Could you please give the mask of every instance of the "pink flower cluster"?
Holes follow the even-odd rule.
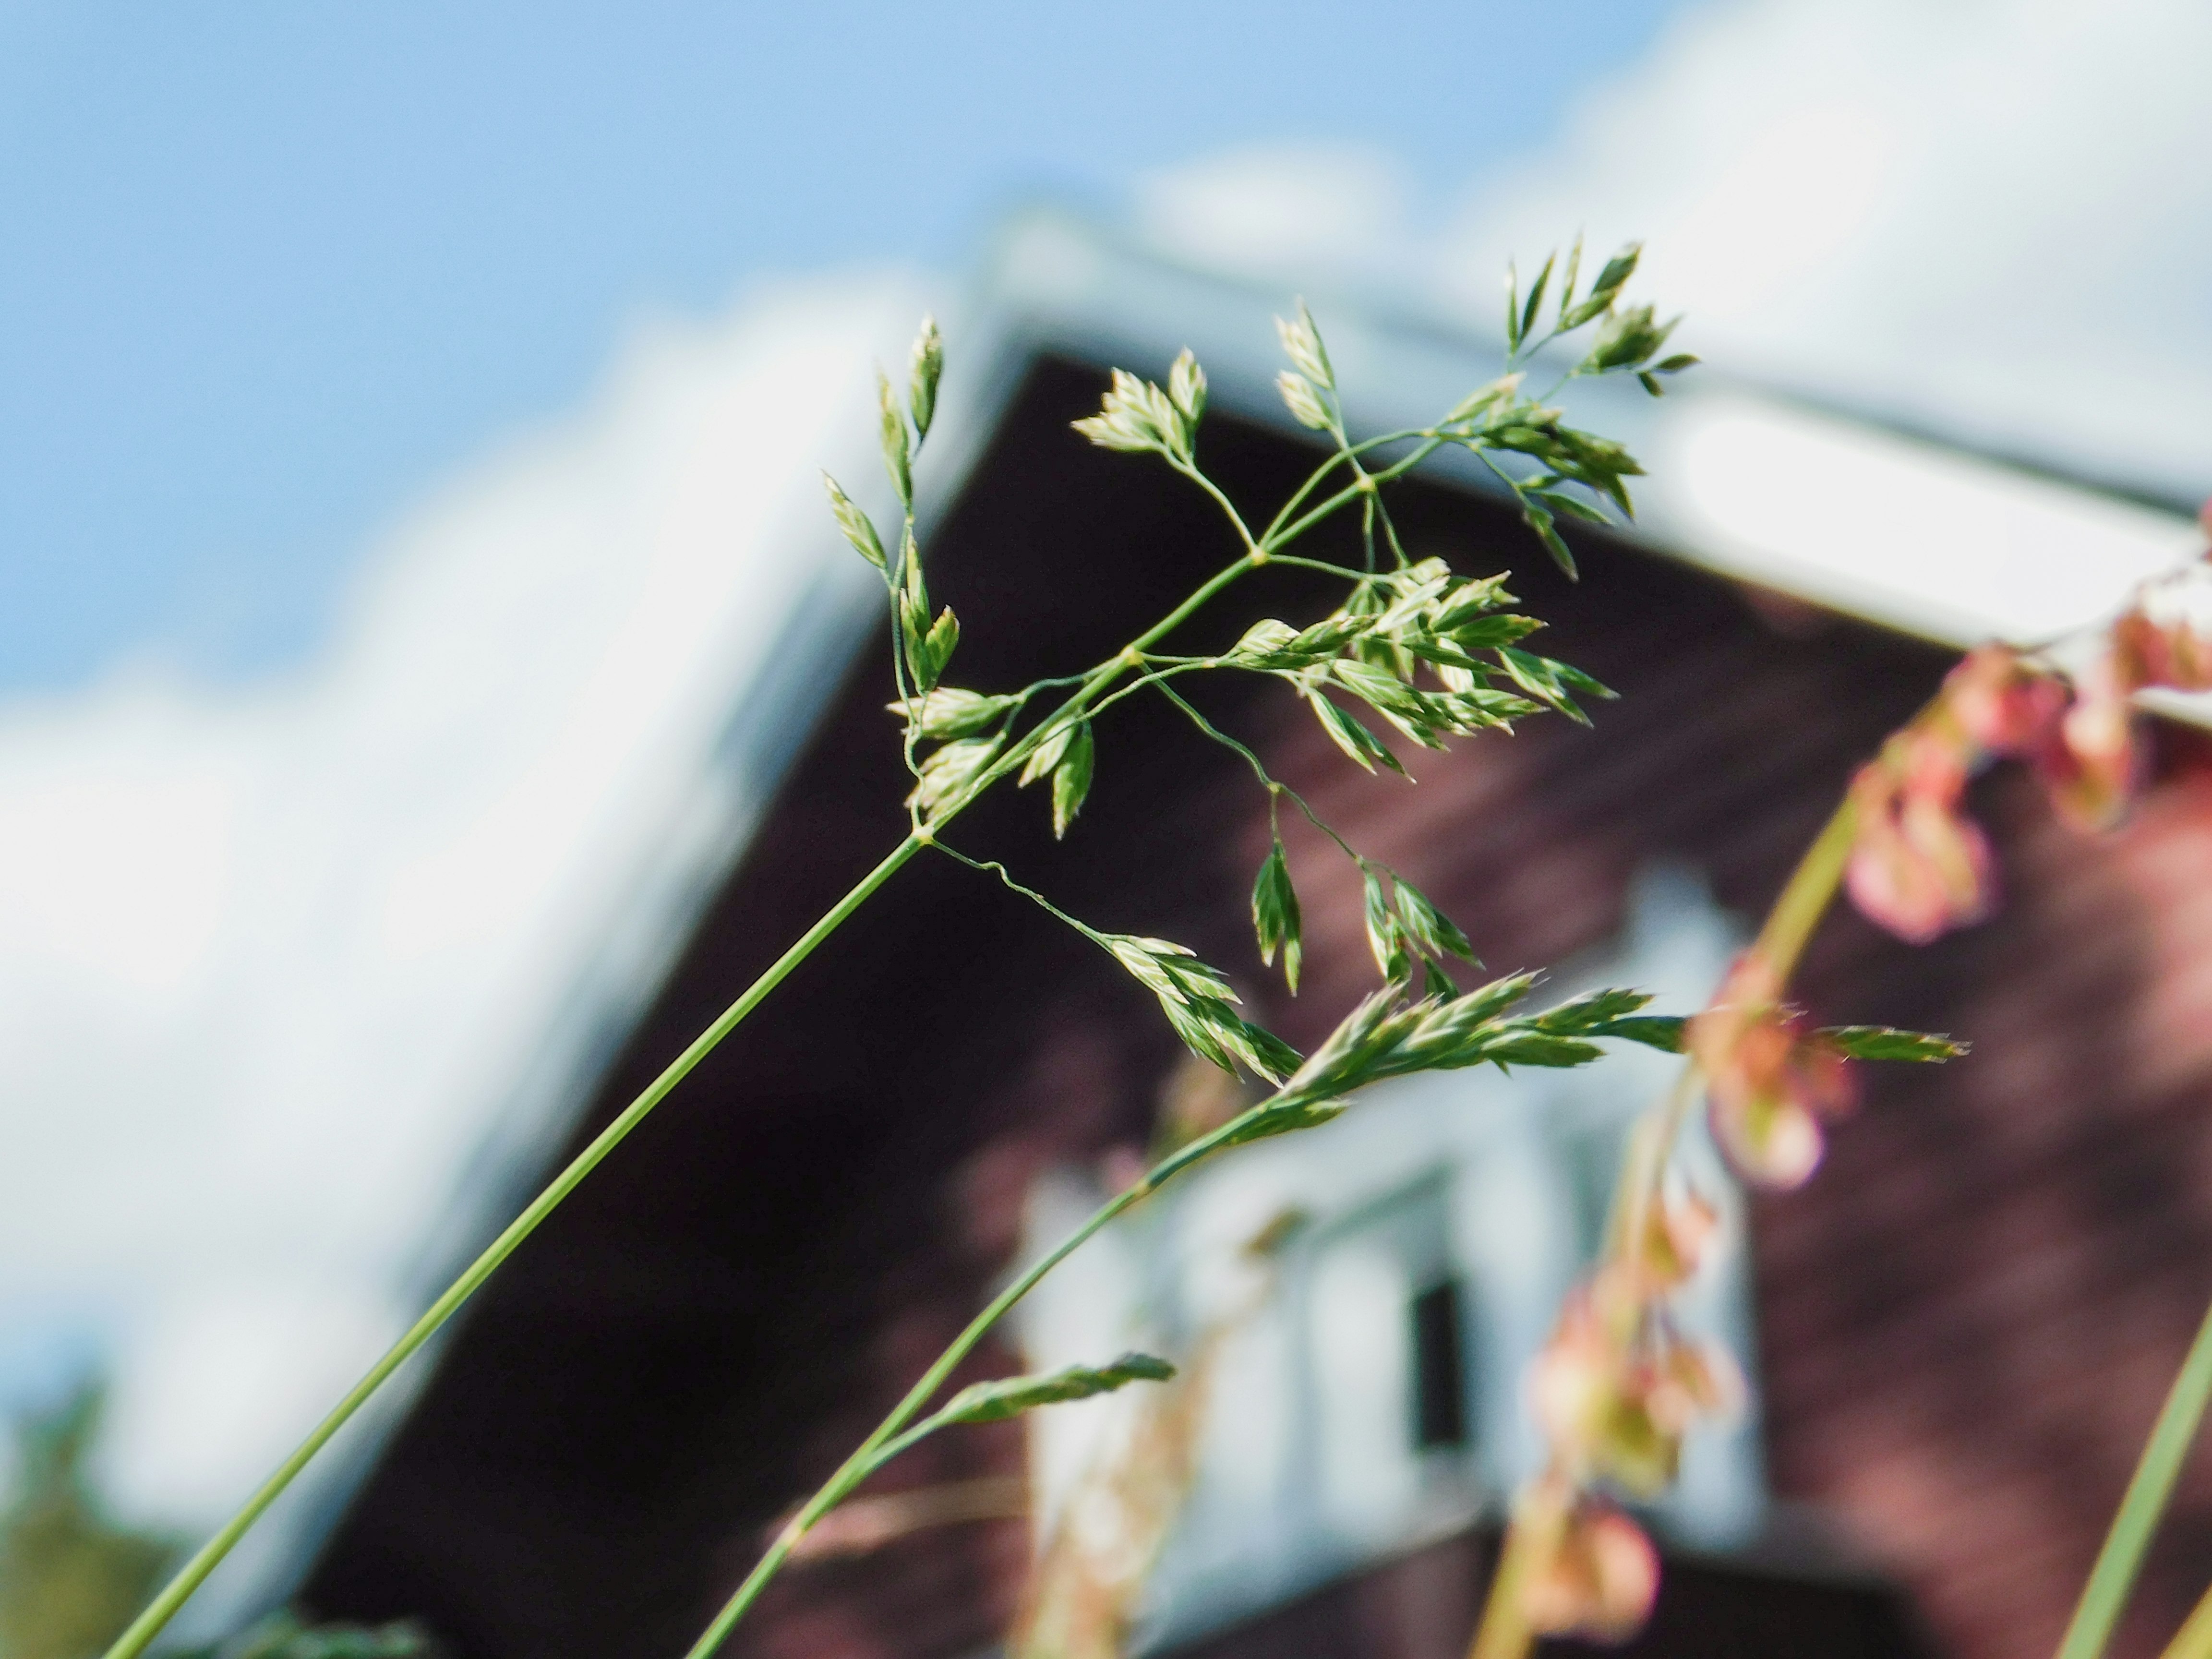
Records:
[[[1755,951],[1739,957],[1709,1007],[1690,1021],[1685,1033],[1685,1048],[1705,1074],[1714,1138],[1735,1168],[1749,1181],[1784,1189],[1802,1184],[1815,1170],[1825,1149],[1824,1121],[1846,1113],[1855,1103],[1856,1092],[1845,1058],[1807,1026],[1802,1013],[1782,1003],[1779,977]]]
[[[1654,1497],[1674,1479],[1684,1436],[1695,1421],[1736,1410],[1744,1395],[1744,1381],[1725,1350],[1683,1337],[1668,1316],[1665,1298],[1695,1271],[1716,1226],[1716,1211],[1693,1194],[1671,1199],[1655,1194],[1627,1247],[1571,1292],[1529,1378],[1533,1407],[1551,1451],[1551,1472],[1537,1498],[1562,1507],[1560,1539],[1528,1591],[1524,1612],[1540,1632],[1618,1640],[1633,1632],[1647,1616],[1658,1582],[1656,1554],[1632,1519],[1589,1489],[1602,1480],[1638,1496]]]
[[[1547,1635],[1573,1635],[1601,1642],[1625,1642],[1641,1628],[1655,1602],[1661,1573],[1657,1552],[1640,1527],[1614,1504],[1572,1489],[1554,1477],[1540,1487],[1534,1501],[1558,1506],[1561,1511],[1553,1547],[1523,1591],[1523,1610],[1532,1629]]]
[[[1977,647],[1953,669],[1936,701],[1854,776],[1850,793],[1851,840],[1842,881],[1859,910],[1905,940],[1921,944],[1988,915],[1996,899],[1989,839],[1962,806],[1968,780],[1989,760],[2012,757],[2033,765],[2061,817],[2084,830],[2109,828],[2123,817],[2142,768],[2135,694],[2149,688],[2212,690],[2212,562],[2204,560],[2145,588],[2101,639],[2091,664],[2070,680],[2045,661],[2000,643]],[[1685,1433],[1697,1420],[1734,1411],[1745,1386],[1726,1351],[1683,1337],[1668,1305],[1708,1247],[1717,1215],[1701,1199],[1650,1191],[1604,1262],[1569,1296],[1529,1377],[1533,1406],[1552,1453],[1547,1474],[1526,1491],[1515,1525],[1547,1540],[1522,1594],[1522,1613],[1538,1632],[1619,1642],[1636,1633],[1650,1613],[1660,1581],[1657,1553],[1633,1519],[1594,1489],[1607,1484],[1635,1497],[1654,1497],[1674,1480]],[[1686,1024],[1683,1046],[1704,1077],[1715,1140],[1747,1181],[1778,1189],[1802,1185],[1821,1160],[1827,1121],[1851,1109],[1856,1093],[1845,1053],[1784,1000],[1784,975],[1755,948],[1737,959],[1710,1006]]]
[[[2085,832],[2109,829],[2122,818],[2143,768],[2135,694],[2148,689],[2212,690],[2212,566],[2201,560],[2140,590],[2133,605],[2101,637],[2094,657],[2070,684],[2054,669],[2001,643],[1978,647],[1952,671],[1935,703],[1857,773],[1851,787],[1856,836],[1846,874],[1847,890],[1863,914],[1910,943],[1923,943],[1987,915],[1994,902],[1992,862],[1986,836],[1961,809],[1966,781],[1990,758],[2014,757],[2033,765],[2060,817]]]

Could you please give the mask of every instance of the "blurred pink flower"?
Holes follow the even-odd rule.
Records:
[[[2212,570],[2202,560],[2143,588],[2136,606],[2114,623],[2109,637],[2112,658],[2121,665],[2120,678],[2137,688],[2157,686],[2191,691],[2212,689]]]
[[[2117,651],[2107,649],[2081,678],[2076,699],[2057,729],[2036,755],[2036,769],[2055,811],[2072,827],[2085,833],[2110,830],[2124,817],[2141,767],[2140,746],[2131,699],[2134,690],[2130,667]]]
[[[1654,1298],[1616,1262],[1569,1294],[1554,1331],[1530,1370],[1530,1401],[1553,1453],[1554,1466],[1578,1485],[1595,1478],[1606,1478],[1639,1495],[1655,1495],[1674,1479],[1684,1434],[1700,1417],[1727,1414],[1741,1403],[1744,1386],[1733,1360],[1723,1350],[1682,1338]]]
[[[1648,1294],[1662,1293],[1677,1287],[1695,1273],[1718,1223],[1718,1212],[1713,1205],[1692,1191],[1676,1198],[1656,1195],[1646,1208],[1641,1238],[1630,1240],[1623,1266],[1635,1275],[1638,1287]]]
[[[2100,653],[2079,678],[2078,696],[2055,732],[2036,751],[2037,767],[2057,811],[2075,828],[2094,832],[2118,823],[2142,776],[2143,757],[2133,701],[2136,692],[2154,687],[2196,692],[2212,689],[2212,567],[2203,559],[2141,587],[2131,607],[2108,629]]]
[[[1776,976],[1755,954],[1741,956],[1711,1006],[1691,1020],[1686,1034],[1687,1049],[1705,1075],[1714,1138],[1745,1178],[1774,1188],[1795,1188],[1809,1177],[1825,1150],[1821,1121],[1849,1110],[1855,1092],[1842,1055],[1803,1030],[1802,1016],[1781,1004]]]
[[[2048,739],[2069,706],[2068,690],[2055,674],[2031,665],[2010,646],[1991,641],[1970,651],[1947,676],[1942,690],[1942,709],[1972,747],[1985,755],[2021,757],[2035,755]]]
[[[1620,1509],[1601,1499],[1583,1496],[1571,1500],[1555,1548],[1524,1590],[1524,1611],[1531,1627],[1546,1635],[1571,1635],[1614,1644],[1632,1637],[1650,1615],[1659,1588],[1660,1565],[1656,1551],[1641,1528]]]
[[[1991,861],[1988,843],[1979,827],[1959,809],[1966,775],[1963,747],[1926,728],[1913,727],[1894,738],[1883,757],[1862,768],[1852,783],[1851,798],[1856,814],[1855,837],[1844,878],[1853,902],[1871,920],[1911,944],[1925,944],[1954,927],[1984,918],[1992,906]]]

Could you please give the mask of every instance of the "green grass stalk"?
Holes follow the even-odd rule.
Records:
[[[2125,1604],[2212,1393],[2212,1309],[2208,1310],[2161,1408],[2057,1651],[2058,1659],[2097,1659],[2104,1651]],[[2212,1650],[2212,1630],[2198,1632],[2199,1650]],[[2192,1627],[2205,1621],[2192,1616]]]

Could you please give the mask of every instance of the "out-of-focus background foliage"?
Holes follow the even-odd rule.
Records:
[[[173,1553],[172,1540],[134,1531],[114,1518],[90,1485],[89,1456],[101,1413],[102,1393],[97,1384],[82,1384],[59,1402],[26,1418],[17,1431],[13,1494],[0,1516],[0,1650],[13,1659],[67,1659],[96,1649],[114,1634],[119,1613],[125,1615],[153,1592],[160,1571]]]
[[[0,5],[0,1412],[21,1420],[0,1546],[0,1651],[58,1659],[140,1591],[170,1545],[222,1514],[410,1310],[453,1182],[559,989],[533,968],[620,908],[591,884],[672,691],[653,678],[681,617],[710,610],[717,568],[603,555],[650,480],[701,468],[765,502],[851,445],[852,390],[924,301],[954,294],[1006,210],[1037,198],[1066,203],[1191,263],[1488,327],[1502,259],[1572,237],[1648,239],[1648,291],[1695,319],[1685,339],[1716,365],[2176,503],[2212,489],[2212,13],[2188,0],[1544,0],[1544,3],[1130,4],[1098,8],[848,4],[306,9]],[[679,411],[732,379],[759,389],[725,457],[664,455]],[[33,1571],[57,1590],[34,1620],[15,1591]]]

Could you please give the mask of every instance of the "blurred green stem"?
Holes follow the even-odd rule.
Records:
[[[1480,1625],[1470,1649],[1469,1659],[1519,1659],[1528,1652],[1534,1638],[1526,1610],[1528,1586],[1543,1569],[1565,1532],[1570,1504],[1562,1482],[1549,1475],[1531,1485],[1516,1505],[1500,1547],[1500,1553]]]
[[[2059,1659],[2095,1659],[2103,1652],[2129,1595],[2150,1540],[2161,1516],[2212,1392],[2212,1309],[2208,1310],[2152,1430],[2057,1653]],[[2176,1642],[2176,1650],[2189,1652],[2212,1652],[2212,1629],[2204,1629],[2204,1611],[2201,1607]],[[2194,1629],[2197,1646],[2181,1647]]]
[[[2161,1656],[2161,1659],[2212,1659],[2212,1590],[2208,1590]]]
[[[1841,884],[1856,831],[1857,816],[1854,802],[1848,792],[1798,863],[1771,908],[1752,949],[1768,965],[1778,984],[1786,984],[1820,919],[1826,913]]]

